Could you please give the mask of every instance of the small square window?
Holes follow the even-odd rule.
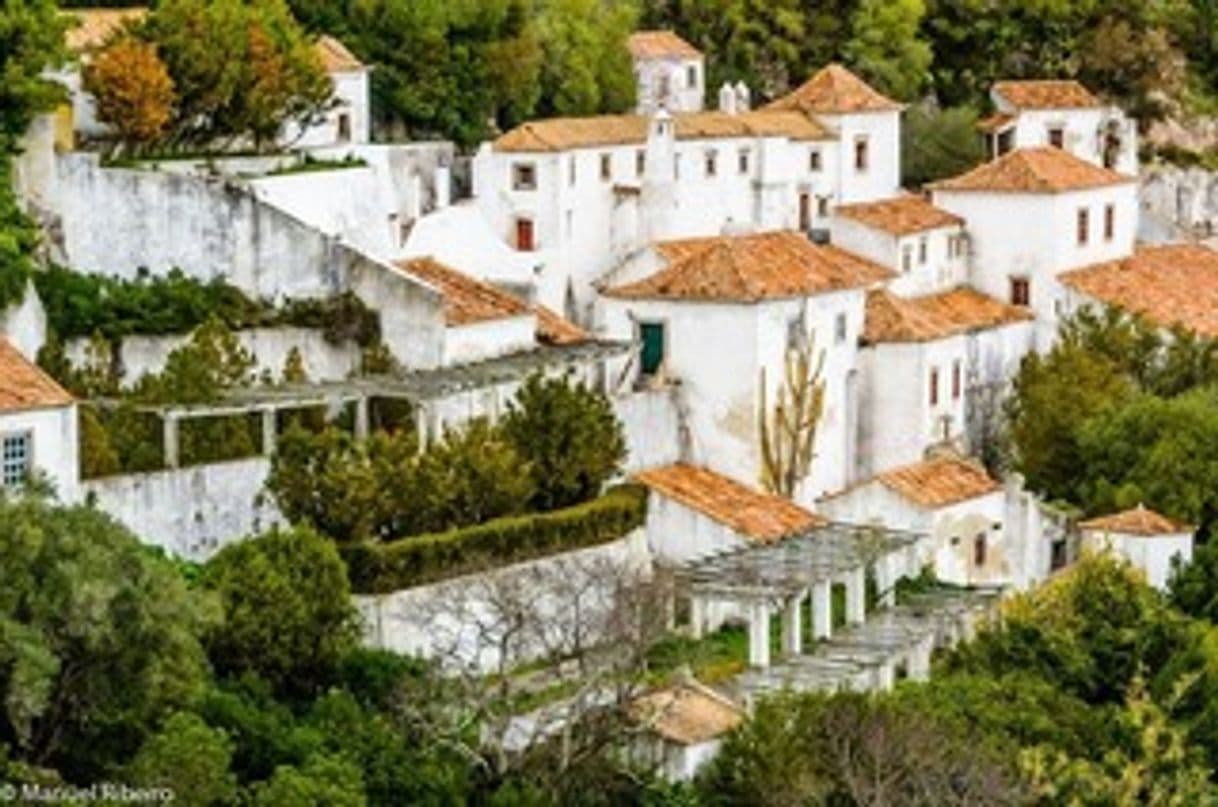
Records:
[[[708,177],[714,177],[717,173],[717,154],[713,151],[708,151],[705,156],[705,172]]]
[[[939,372],[938,368],[932,368],[930,372],[929,381],[929,402],[931,406],[937,406],[939,401]]]
[[[7,487],[15,487],[24,484],[30,476],[32,460],[32,438],[30,434],[4,436],[0,442],[0,486]]]
[[[1061,127],[1051,127],[1048,131],[1048,136],[1049,144],[1054,147],[1060,149],[1064,147],[1064,129]]]
[[[738,169],[740,174],[746,174],[749,172],[750,164],[750,153],[746,150],[740,150],[738,157]]]
[[[922,237],[919,241],[918,248],[918,261],[920,265],[925,265],[928,260],[928,241],[926,237]]]
[[[854,148],[854,163],[856,172],[864,172],[868,170],[869,162],[869,144],[866,137],[859,137],[855,139]]]
[[[687,67],[687,86],[691,89],[696,89],[698,86],[698,70],[696,66],[691,65]]]
[[[848,335],[848,325],[847,318],[845,313],[837,313],[835,320],[835,339],[838,344],[844,343],[847,339]]]
[[[962,394],[962,370],[960,360],[954,360],[952,367],[952,400],[959,400]]]
[[[1028,278],[1018,277],[1010,278],[1010,298],[1011,304],[1025,307],[1030,305],[1030,282]]]
[[[636,176],[640,177],[644,175],[646,164],[646,153],[642,150],[638,150],[635,155],[635,170]]]
[[[821,218],[825,218],[829,216],[829,198],[822,196],[817,198],[817,215]]]
[[[1087,246],[1089,239],[1089,212],[1086,208],[1082,208],[1077,211],[1076,229],[1077,243],[1080,246]]]
[[[577,161],[575,155],[573,155],[569,158],[568,167],[568,175],[569,185],[573,187],[576,183],[577,177]]]
[[[902,271],[907,274],[912,270],[913,256],[913,249],[911,245],[905,245],[902,250]]]
[[[978,533],[974,539],[974,566],[981,567],[985,565],[987,558],[987,539],[985,533]]]
[[[1115,235],[1115,205],[1111,204],[1107,204],[1105,208],[1104,227],[1104,237],[1106,241],[1111,241]]]
[[[817,172],[821,171],[822,165],[822,159],[820,149],[812,149],[809,154],[809,170],[812,172]]]
[[[512,189],[518,191],[531,191],[536,190],[537,186],[536,168],[533,163],[514,163],[512,169]]]
[[[612,156],[609,154],[602,154],[600,158],[600,176],[603,181],[608,181],[612,179]]]

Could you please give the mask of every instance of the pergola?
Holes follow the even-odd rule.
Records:
[[[707,628],[709,611],[724,606],[748,613],[751,666],[762,668],[770,666],[770,620],[775,609],[783,609],[783,655],[794,656],[801,654],[804,602],[811,596],[812,635],[816,640],[829,639],[832,634],[832,587],[836,582],[845,585],[846,624],[859,625],[866,620],[866,575],[869,568],[873,570],[882,606],[894,605],[896,581],[916,567],[916,544],[923,538],[920,534],[884,528],[832,523],[773,544],[750,547],[704,559],[677,571],[677,577],[690,596],[692,632],[698,638]]]
[[[262,451],[268,455],[274,453],[277,440],[278,413],[323,407],[332,412],[349,405],[355,408],[354,434],[361,440],[368,436],[370,399],[406,401],[413,406],[421,446],[443,431],[433,406],[451,396],[519,381],[538,371],[572,368],[619,355],[631,349],[626,343],[592,340],[572,345],[544,345],[532,350],[460,365],[388,375],[366,376],[341,381],[253,386],[227,390],[221,398],[212,402],[136,406],[136,410],[157,416],[162,422],[166,468],[179,467],[179,427],[186,420],[260,414],[262,419]],[[118,401],[101,399],[91,402],[102,407],[116,407]]]

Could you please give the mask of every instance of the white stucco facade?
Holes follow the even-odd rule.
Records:
[[[832,243],[881,264],[898,274],[886,286],[894,293],[904,297],[924,295],[945,291],[967,284],[969,277],[968,252],[964,225],[955,225],[906,234],[896,234],[883,231],[854,220],[839,215],[832,218],[830,229]]]
[[[61,406],[24,409],[13,411],[0,411],[0,442],[7,438],[24,439],[27,452],[28,470],[33,477],[43,477],[50,482],[58,499],[69,504],[78,501],[80,496],[78,422],[77,404]]]
[[[1127,174],[1136,174],[1138,169],[1137,124],[1119,108],[1101,105],[1047,108],[1018,108],[996,88],[989,93],[998,113],[1009,116],[1010,122],[1001,127],[1003,145],[1008,149],[1055,145],[1082,159]],[[999,136],[997,131],[992,136],[995,145]]]
[[[1098,529],[1085,528],[1081,530],[1083,550],[1096,553],[1110,552],[1121,558],[1145,574],[1148,583],[1161,591],[1167,590],[1175,564],[1186,565],[1192,561],[1194,545],[1193,532],[1185,531],[1152,535],[1145,535]]]

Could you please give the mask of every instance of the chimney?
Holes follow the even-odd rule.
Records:
[[[735,105],[736,110],[740,112],[748,112],[751,108],[751,94],[749,88],[745,85],[743,81],[738,81],[734,90],[736,98]]]
[[[735,114],[737,111],[737,94],[735,90],[729,82],[725,82],[721,87],[719,91],[719,111],[729,114]]]

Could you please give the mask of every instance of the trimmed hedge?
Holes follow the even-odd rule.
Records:
[[[382,594],[483,570],[610,542],[620,538],[643,524],[646,512],[646,489],[638,485],[628,484],[614,487],[597,499],[565,509],[546,513],[506,517],[471,527],[446,532],[420,535],[385,543],[364,542],[340,547],[353,591],[362,594]]]

